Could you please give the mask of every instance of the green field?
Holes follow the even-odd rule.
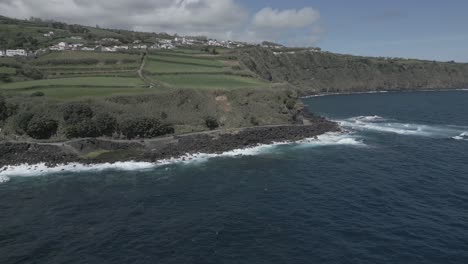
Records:
[[[254,78],[244,77],[232,75],[227,75],[221,74],[217,75],[207,74],[179,74],[177,75],[165,75],[157,76],[157,80],[166,84],[170,86],[181,88],[213,89],[227,89],[244,88],[267,87],[268,83]]]
[[[166,62],[162,61],[152,60],[148,60],[145,66],[145,70],[151,73],[173,73],[202,72],[200,73],[207,72],[222,72],[224,67],[215,67],[195,65],[179,63]]]
[[[0,89],[7,90],[27,89],[44,88],[49,88],[47,87],[55,88],[59,86],[67,87],[68,86],[75,87],[79,86],[86,87],[134,87],[143,86],[144,82],[137,78],[125,78],[93,77],[80,77],[76,78],[72,78],[52,79],[29,81],[4,84],[0,85]]]
[[[0,67],[0,74],[9,74],[14,75],[16,73],[16,69],[15,68],[7,67]]]
[[[35,62],[51,61],[56,60],[60,61],[61,60],[75,60],[92,59],[96,59],[100,61],[111,60],[116,60],[120,61],[127,60],[131,60],[137,62],[142,58],[138,55],[119,53],[112,53],[80,51],[64,51],[62,52],[52,52],[44,55],[38,58]]]
[[[109,96],[119,94],[132,94],[151,93],[155,91],[145,88],[124,88],[126,87],[118,88],[92,87],[63,87],[61,88],[51,88],[41,89],[41,88],[26,90],[21,90],[20,93],[25,94],[31,94],[35,92],[44,92],[45,96],[59,99],[73,99],[83,97],[98,97]]]
[[[160,54],[152,55],[147,58],[149,59],[178,63],[189,64],[193,64],[205,66],[220,67],[226,66],[223,62],[219,60],[219,57],[208,57],[192,56],[186,55],[172,54],[162,53]]]

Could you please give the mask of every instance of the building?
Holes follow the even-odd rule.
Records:
[[[52,31],[49,32],[44,34],[44,37],[53,37],[54,36],[54,32]]]
[[[95,48],[88,47],[85,47],[81,48],[81,51],[95,51]]]
[[[70,48],[68,43],[64,42],[61,42],[57,44],[50,47],[49,49],[55,51],[61,51],[68,50]]]
[[[2,50],[0,50],[0,57],[5,57],[5,52]]]
[[[27,56],[27,54],[26,50],[22,49],[17,49],[15,50],[6,50],[6,56],[8,57],[23,56]]]

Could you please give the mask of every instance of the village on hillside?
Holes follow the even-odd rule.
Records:
[[[33,56],[50,51],[86,51],[109,52],[115,52],[131,50],[167,50],[187,47],[200,46],[206,46],[229,49],[245,47],[249,44],[243,42],[233,41],[221,41],[199,37],[179,37],[177,36],[172,39],[155,38],[152,43],[144,42],[140,40],[136,40],[131,44],[124,44],[119,39],[113,38],[103,38],[92,43],[92,44],[85,42],[82,36],[73,36],[67,39],[70,41],[61,41],[47,47],[36,50],[27,50],[23,48],[0,50],[0,57]],[[53,31],[50,31],[42,36],[49,38],[53,38],[55,34]]]

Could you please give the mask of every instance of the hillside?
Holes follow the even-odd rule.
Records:
[[[0,17],[0,51],[8,49],[27,49],[28,56],[0,57],[0,139],[47,140],[60,141],[68,139],[88,137],[111,137],[115,139],[150,138],[174,133],[179,134],[211,130],[279,124],[294,124],[302,122],[303,105],[298,99],[298,95],[308,95],[320,93],[393,90],[448,89],[468,87],[468,64],[399,59],[361,57],[323,52],[319,49],[286,48],[269,42],[265,47],[244,45],[239,42],[222,42],[193,37],[186,39],[165,34],[147,33],[95,28],[36,19],[19,20]],[[83,49],[87,46],[96,48]]]
[[[273,82],[288,82],[294,85],[303,96],[316,93],[349,92],[431,89],[445,89],[464,88],[468,87],[468,64],[404,59],[396,59],[350,56],[312,50],[286,50],[278,51],[262,48],[250,48],[239,51],[240,62],[263,79]]]

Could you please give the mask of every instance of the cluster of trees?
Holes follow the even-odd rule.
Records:
[[[37,139],[48,139],[57,133],[59,125],[58,121],[44,115],[40,113],[24,112],[16,115],[16,127],[17,133],[22,134],[26,134],[32,138]]]
[[[162,123],[159,119],[151,117],[136,117],[119,120],[107,113],[100,113],[95,115],[93,111],[88,105],[81,103],[74,103],[66,105],[63,112],[64,123],[65,121],[65,133],[68,138],[80,138],[87,137],[112,136],[115,134],[119,134],[128,139],[141,138],[150,138],[175,133],[174,129],[171,125]]]
[[[13,49],[22,48],[28,50],[37,50],[39,47],[39,40],[29,35],[27,35],[22,32],[12,32],[7,30],[0,33],[0,49]]]

